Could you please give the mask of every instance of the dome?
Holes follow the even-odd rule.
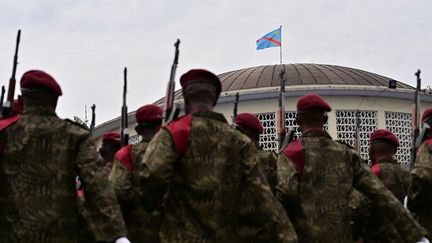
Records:
[[[287,64],[267,65],[252,67],[226,72],[218,75],[222,84],[222,95],[228,93],[241,90],[258,89],[264,88],[279,87],[281,79],[279,75],[282,69],[285,73],[287,87],[294,86],[359,86],[388,87],[388,81],[393,79],[388,77],[362,70],[353,68],[334,65],[301,63],[296,64]],[[397,88],[408,89],[414,89],[414,87],[401,82],[397,82]],[[181,99],[181,93],[179,89],[176,93],[175,99]],[[161,103],[162,99],[155,103]]]

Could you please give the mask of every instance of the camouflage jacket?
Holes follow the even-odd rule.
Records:
[[[148,145],[148,142],[141,141],[140,143],[123,147],[122,149],[118,151],[114,160],[109,179],[113,184],[118,199],[120,204],[131,242],[135,242],[146,243],[146,242],[153,243],[159,242],[159,223],[161,217],[150,213],[145,210],[141,202],[144,198],[140,192],[139,172],[141,171],[141,163]]]
[[[410,178],[409,173],[402,168],[395,160],[384,160],[372,166],[372,171],[379,177],[381,181],[393,194],[402,204],[404,199],[407,194],[408,188],[410,182]]]
[[[3,146],[2,160],[0,166],[0,178],[1,182],[0,197],[0,240],[7,242],[76,242],[78,226],[77,221],[78,214],[75,176],[79,175],[85,189],[86,205],[93,214],[97,221],[93,222],[94,230],[99,240],[112,241],[126,233],[120,210],[115,197],[113,189],[101,169],[101,163],[98,159],[94,142],[87,131],[72,123],[59,119],[53,111],[45,107],[29,107],[24,113],[19,121],[5,129],[1,134],[0,140]]]
[[[387,218],[394,222],[397,228],[407,242],[413,242],[420,239],[426,232],[407,212],[399,201],[384,186],[363,162],[359,155],[347,147],[336,142],[324,131],[312,130],[303,133],[303,137],[289,144],[278,157],[278,177],[277,196],[283,203],[292,221],[301,242],[352,242],[352,235],[350,225],[350,214],[349,205],[351,194],[354,188],[358,190],[370,198],[377,208],[381,209]]]
[[[160,234],[161,242],[296,242],[296,234],[282,207],[272,194],[269,186],[259,166],[255,147],[249,138],[232,128],[221,114],[210,112],[200,112],[185,116],[163,128],[156,135],[150,143],[143,160],[142,183],[149,206],[154,205],[163,198],[166,190],[168,191],[163,202],[163,217]],[[170,129],[183,123],[178,129],[185,132],[181,134],[187,145],[179,143],[176,131]],[[186,149],[182,155],[177,152],[180,147]],[[189,118],[190,123],[184,123]]]
[[[352,205],[353,214],[352,218],[354,226],[353,227],[355,234],[362,237],[364,242],[403,242],[403,241],[393,223],[386,218],[381,212],[380,208],[375,208],[369,199],[356,190],[353,192]],[[393,194],[402,204],[407,192],[409,181],[409,173],[403,170],[403,168],[394,160],[384,160],[372,166],[372,171],[379,177],[381,181]]]
[[[423,142],[423,143],[419,148],[417,154],[416,162],[412,171],[411,172],[411,183],[408,194],[409,200],[408,207],[411,212],[415,213],[416,217],[422,225],[424,227],[428,230],[428,238],[432,237],[432,167],[432,139],[430,139]]]
[[[275,153],[271,151],[267,151],[260,149],[259,149],[257,153],[259,162],[262,170],[263,171],[267,181],[269,184],[271,188],[273,193],[275,192],[275,188],[277,184],[277,157]]]

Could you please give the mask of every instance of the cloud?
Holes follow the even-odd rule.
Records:
[[[16,30],[23,29],[18,77],[28,69],[39,68],[47,71],[57,78],[65,91],[57,110],[61,117],[84,116],[84,105],[97,104],[97,124],[120,115],[122,80],[122,70],[126,65],[129,70],[129,85],[128,104],[130,111],[144,104],[153,102],[164,95],[174,51],[175,38],[182,38],[178,76],[190,68],[203,67],[218,73],[251,66],[279,63],[279,49],[275,48],[255,51],[255,39],[283,24],[283,50],[285,63],[296,63],[307,62],[335,64],[363,69],[394,78],[413,85],[415,80],[413,74],[418,67],[423,71],[424,86],[430,85],[432,69],[431,26],[432,2],[425,0],[340,1],[336,0],[320,1],[287,1],[278,0],[265,4],[261,1],[210,1],[206,0],[152,1],[131,0],[55,1],[44,0],[22,1],[5,0],[0,2],[0,51],[3,55],[0,61],[1,80],[7,81],[10,75]]]

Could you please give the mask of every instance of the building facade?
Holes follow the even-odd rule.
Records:
[[[332,137],[352,145],[355,141],[355,131],[358,123],[360,134],[360,153],[364,159],[368,159],[368,140],[370,133],[379,128],[386,128],[395,133],[401,141],[401,145],[397,153],[397,160],[408,169],[411,160],[410,149],[411,149],[412,111],[415,88],[400,81],[396,81],[396,88],[389,88],[389,81],[393,79],[369,72],[357,69],[332,65],[312,64],[284,64],[282,65],[270,65],[247,68],[228,72],[218,75],[222,83],[222,93],[215,110],[223,114],[231,123],[236,93],[239,93],[238,113],[247,112],[256,114],[263,124],[265,131],[260,140],[261,146],[267,150],[276,150],[277,146],[276,133],[276,113],[281,80],[280,72],[284,72],[283,77],[286,81],[285,104],[286,113],[285,122],[286,127],[296,129],[295,118],[296,103],[299,97],[307,93],[313,92],[321,95],[334,109],[328,113],[328,123],[326,128]],[[116,118],[98,126],[94,132],[97,139],[105,132],[120,129],[120,119]],[[421,112],[432,105],[432,97],[423,91],[421,95]],[[130,131],[132,131],[135,124],[134,112],[129,113]],[[176,94],[175,102],[182,103],[181,89]],[[138,142],[140,138],[136,135],[131,135],[131,143]],[[163,104],[163,98],[154,103]],[[298,131],[296,136],[302,136]]]

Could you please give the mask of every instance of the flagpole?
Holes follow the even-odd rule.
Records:
[[[282,26],[280,26],[280,29],[281,33],[279,34],[281,34],[280,49],[280,64],[282,64]]]

